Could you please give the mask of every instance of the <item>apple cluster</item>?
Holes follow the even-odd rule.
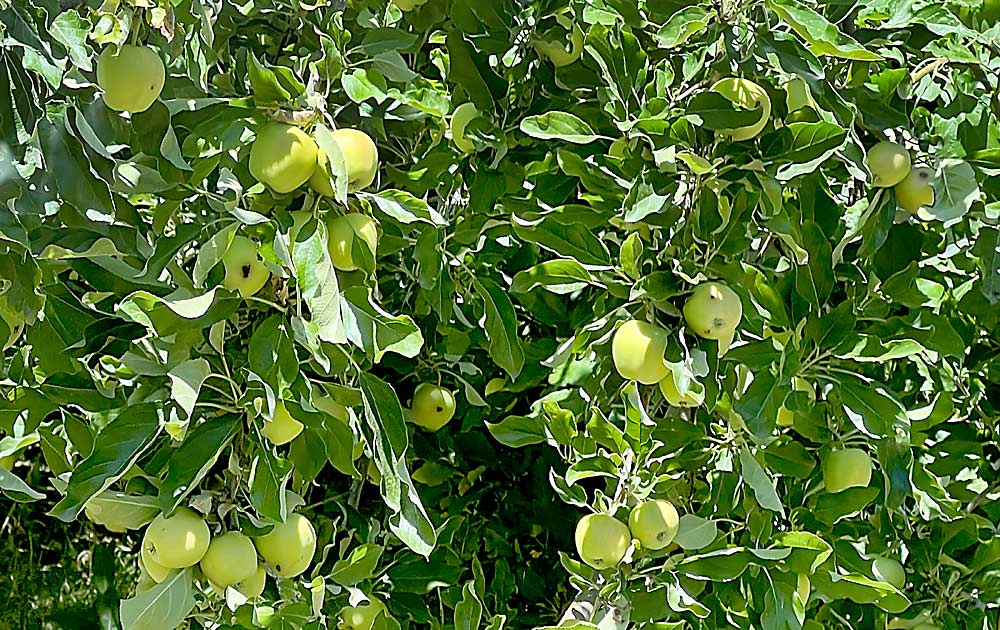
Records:
[[[925,167],[911,167],[910,153],[902,145],[887,141],[881,141],[868,150],[866,157],[866,164],[873,177],[872,184],[878,188],[893,188],[897,204],[902,209],[912,214],[916,213],[921,207],[935,205],[935,192],[933,186],[935,175],[932,169]]]
[[[191,508],[182,506],[175,509],[169,517],[161,513],[147,526],[142,539],[139,563],[143,578],[148,578],[147,582],[160,583],[167,579],[173,571],[198,566],[200,572],[216,592],[223,594],[230,586],[249,599],[259,597],[265,588],[268,572],[277,577],[296,577],[308,569],[316,550],[316,534],[314,526],[304,514],[292,513],[284,522],[275,524],[269,532],[252,538],[238,531],[229,531],[213,537],[205,519]]]
[[[640,502],[630,512],[627,526],[612,515],[600,513],[586,515],[578,522],[575,533],[575,541],[578,554],[583,562],[594,569],[601,570],[612,568],[621,563],[634,539],[637,548],[653,551],[664,549],[672,543],[679,529],[679,516],[673,504],[666,500],[655,499]]]

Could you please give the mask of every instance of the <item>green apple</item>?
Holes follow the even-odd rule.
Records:
[[[447,424],[455,414],[456,408],[456,402],[454,394],[449,390],[430,383],[422,383],[415,390],[412,402],[411,411],[408,418],[415,424],[431,431],[437,431]]]
[[[304,430],[304,425],[300,422],[291,416],[283,401],[279,400],[276,403],[274,413],[270,419],[265,419],[262,429],[262,434],[275,445],[283,445],[295,439]]]
[[[896,200],[899,207],[911,213],[916,213],[922,206],[933,206],[935,202],[935,193],[932,183],[936,174],[931,168],[919,167],[911,170],[901,182],[894,187]]]
[[[377,599],[371,598],[368,603],[357,606],[353,606],[344,607],[340,612],[340,620],[338,626],[339,630],[371,630],[379,614],[385,612],[385,605]]]
[[[249,160],[249,170],[256,179],[279,193],[287,193],[296,189],[310,179],[317,167],[319,150],[314,140],[299,127],[283,123],[273,122],[266,125],[259,130],[251,148]]]
[[[12,308],[5,296],[0,296],[0,317],[6,325],[8,331],[5,338],[0,332],[0,346],[2,346],[2,350],[6,350],[19,340],[25,329],[25,323],[23,314]]]
[[[391,0],[391,3],[397,6],[400,10],[405,12],[410,11],[425,4],[428,0]]]
[[[722,342],[726,342],[726,349],[742,319],[742,304],[738,295],[726,285],[716,282],[707,282],[698,285],[684,304],[683,313],[688,326],[698,335],[705,338],[719,340],[721,351]]]
[[[200,562],[201,571],[209,581],[223,589],[253,577],[256,573],[258,568],[257,553],[252,541],[242,533],[231,531],[213,538],[206,553]]]
[[[348,184],[348,192],[356,192],[365,188],[372,184],[378,171],[379,161],[377,147],[371,137],[361,130],[349,128],[333,130],[331,134],[341,152],[347,172]],[[309,181],[314,191],[326,196],[334,196],[332,177],[329,171],[328,156],[321,150],[318,154],[317,167]]]
[[[906,574],[903,565],[893,558],[885,557],[877,557],[872,564],[872,570],[875,576],[880,580],[889,584],[899,589],[903,589],[906,581]]]
[[[621,562],[631,543],[631,535],[628,527],[610,515],[604,514],[590,514],[585,516],[578,522],[575,532],[575,540],[577,552],[584,563],[596,569],[601,570],[616,566]]]
[[[257,244],[250,239],[242,236],[235,236],[229,248],[222,259],[225,272],[223,286],[228,289],[239,292],[243,297],[250,297],[259,292],[270,279],[270,272],[264,263],[259,258]]]
[[[192,509],[183,506],[177,508],[170,518],[160,514],[151,522],[144,533],[143,542],[144,551],[148,553],[147,559],[167,568],[185,568],[197,564],[207,552],[211,539],[211,535],[208,526],[202,517]]]
[[[909,153],[902,145],[887,141],[880,141],[867,151],[866,164],[873,177],[872,182],[873,187],[884,188],[895,186],[905,179],[911,168],[911,162]]]
[[[328,216],[328,225],[329,252],[335,268],[342,271],[353,271],[358,270],[353,258],[353,248],[358,241],[362,241],[374,257],[377,250],[379,238],[377,224],[374,220],[366,215],[358,213],[351,213],[346,215],[339,216],[333,215]]]
[[[629,529],[633,537],[639,541],[643,548],[654,550],[663,549],[673,542],[679,527],[679,516],[673,504],[665,500],[649,500],[635,506],[629,514]]]
[[[660,390],[668,404],[675,407],[694,407],[700,405],[702,401],[702,397],[698,396],[691,388],[682,395],[679,390],[674,380],[674,374],[670,373],[658,383]]]
[[[259,562],[257,568],[251,576],[240,581],[233,585],[235,589],[249,599],[254,599],[260,596],[264,591],[266,584],[267,573],[264,565]]]
[[[628,320],[617,329],[612,339],[612,356],[615,367],[622,378],[648,385],[659,383],[671,372],[663,360],[668,338],[668,332],[659,326],[639,320]]]
[[[759,85],[747,79],[729,77],[720,80],[712,86],[711,90],[724,96],[732,103],[754,110],[760,110],[760,118],[756,123],[742,127],[718,130],[721,134],[726,135],[737,141],[749,140],[759,135],[770,119],[771,111],[771,100],[765,89]]]
[[[154,582],[159,583],[166,579],[172,570],[163,566],[155,561],[151,556],[147,546],[143,544],[140,551],[139,562],[140,567]]]
[[[96,70],[98,84],[103,92],[103,99],[107,107],[113,110],[137,113],[147,110],[160,95],[165,81],[165,69],[162,61],[155,51],[145,46],[123,45],[117,52],[112,46],[106,47],[98,59]]]
[[[867,487],[871,481],[872,473],[872,462],[866,451],[855,448],[847,448],[831,452],[826,458],[824,462],[823,474],[826,490],[832,493],[838,493],[844,490],[855,487]]]
[[[260,555],[278,577],[294,577],[303,573],[308,569],[316,549],[316,532],[311,522],[302,514],[294,513],[289,515],[286,521],[278,524],[267,534],[253,539]]]
[[[538,54],[547,58],[557,68],[566,66],[575,62],[582,56],[584,49],[584,34],[577,23],[569,15],[561,14],[556,17],[556,21],[562,27],[565,34],[552,39],[552,33],[546,33],[541,37],[532,38],[532,45]]]
[[[465,130],[469,123],[480,116],[480,114],[474,103],[468,102],[458,105],[452,114],[450,121],[450,129],[453,141],[456,147],[464,153],[469,154],[475,152],[475,144],[465,137]]]

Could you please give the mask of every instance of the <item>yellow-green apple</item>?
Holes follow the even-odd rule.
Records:
[[[279,193],[287,193],[296,189],[310,179],[317,167],[319,150],[314,140],[299,127],[283,123],[272,122],[259,129],[251,148],[249,160],[249,170],[256,179]]]
[[[165,81],[165,66],[155,51],[145,46],[123,45],[117,51],[111,46],[106,47],[98,59],[96,70],[97,82],[103,92],[103,99],[107,107],[114,110],[138,113],[147,110],[160,95]]]
[[[752,139],[758,135],[770,120],[771,110],[771,99],[764,88],[750,80],[733,77],[729,77],[720,80],[712,86],[711,90],[720,94],[727,98],[730,102],[752,110],[760,110],[760,116],[757,122],[750,125],[736,128],[718,130],[721,134],[726,135],[737,141],[743,141]]]
[[[291,513],[284,523],[276,524],[272,530],[263,536],[253,538],[260,555],[278,577],[294,577],[303,573],[308,569],[316,549],[316,534],[313,524],[303,514]]]
[[[614,365],[622,378],[648,385],[659,383],[671,372],[664,361],[668,335],[666,330],[654,324],[633,319],[625,322],[616,330],[612,340],[612,354]]]
[[[832,493],[837,493],[850,488],[859,487],[867,487],[871,481],[872,471],[872,460],[865,451],[857,448],[846,448],[831,452],[826,458],[824,462],[823,474],[826,490]]]
[[[149,525],[145,531],[142,544],[147,554],[147,569],[149,569],[149,560],[167,568],[184,568],[198,564],[207,551],[211,540],[210,531],[204,519],[195,510],[182,506],[176,509],[171,516],[158,515]]]
[[[935,192],[932,184],[935,175],[932,169],[924,167],[919,167],[910,170],[906,177],[894,188],[897,205],[901,208],[911,213],[915,213],[922,207],[935,205]]]
[[[673,542],[679,527],[679,515],[671,502],[657,499],[645,501],[635,506],[630,513],[629,520],[629,528],[633,537],[639,541],[643,548],[654,550],[663,549]]]
[[[353,259],[354,245],[360,241],[365,245],[374,257],[377,250],[378,242],[378,231],[376,222],[366,215],[358,213],[352,213],[345,215],[328,217],[328,247],[332,262],[337,269],[343,271],[356,271],[357,267]]]
[[[902,145],[887,141],[880,141],[867,151],[866,164],[873,177],[872,185],[881,188],[893,187],[903,181],[911,169],[911,162],[909,153]]]
[[[262,434],[275,445],[284,445],[296,438],[302,432],[304,425],[293,417],[292,417],[284,402],[279,399],[276,403],[274,412],[270,419],[265,419],[262,429]]]
[[[270,272],[258,255],[258,246],[253,240],[242,236],[235,236],[229,248],[222,258],[225,274],[222,285],[229,290],[237,291],[244,297],[253,296],[261,290],[270,278]]]
[[[250,538],[239,532],[229,531],[219,536],[213,537],[207,551],[200,562],[201,571],[211,583],[223,589],[253,577],[258,568],[256,548]]]
[[[448,389],[429,383],[421,383],[414,391],[411,410],[407,417],[415,424],[431,431],[437,431],[447,424],[455,414],[456,408],[456,402],[454,394]]]
[[[365,188],[372,184],[378,171],[379,161],[377,147],[371,137],[361,130],[350,128],[335,129],[331,133],[343,158],[348,180],[348,192],[356,192]],[[328,155],[319,150],[317,167],[310,179],[310,186],[317,192],[326,196],[334,196],[332,177],[329,170]]]
[[[576,549],[582,561],[593,568],[601,570],[616,566],[621,562],[631,543],[631,535],[628,527],[610,515],[604,514],[590,514],[585,516],[578,522],[575,532]]]

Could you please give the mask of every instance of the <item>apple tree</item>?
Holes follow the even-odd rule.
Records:
[[[0,0],[0,489],[15,551],[84,523],[96,595],[88,603],[94,626],[108,630],[278,628],[515,630],[521,628],[814,630],[997,628],[1000,605],[1000,177],[1000,4],[992,0],[685,0]],[[55,618],[27,604],[7,615],[29,628]],[[28,513],[44,516],[47,528],[17,526]]]

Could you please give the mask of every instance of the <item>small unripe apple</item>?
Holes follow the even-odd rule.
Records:
[[[866,451],[856,448],[849,448],[831,452],[827,457],[824,463],[823,473],[826,490],[832,493],[837,493],[853,487],[867,487],[871,481],[872,471],[872,462]]]
[[[340,620],[338,626],[339,630],[371,630],[379,614],[385,611],[385,605],[379,600],[372,598],[369,603],[359,605],[353,607],[349,606],[342,609],[340,613]]]
[[[162,61],[155,51],[145,46],[124,45],[117,52],[111,45],[105,49],[98,59],[96,70],[98,84],[103,91],[103,99],[107,107],[113,110],[137,113],[147,110],[160,95],[165,81],[165,69]]]
[[[575,533],[576,549],[582,561],[595,569],[602,570],[616,566],[621,562],[631,543],[631,535],[628,527],[610,515],[604,514],[590,514],[585,516],[578,522]]]
[[[777,425],[785,427],[793,426],[794,422],[794,413],[783,405],[778,409],[777,420]],[[792,379],[793,390],[810,394],[810,398],[815,400],[815,392],[812,386],[805,380],[797,376]]]
[[[431,431],[437,431],[447,424],[454,416],[456,409],[456,402],[454,394],[449,390],[430,383],[422,383],[415,389],[409,419],[415,424]]]
[[[547,58],[557,68],[566,66],[575,62],[582,56],[584,49],[584,34],[577,23],[568,15],[562,14],[557,16],[556,20],[569,36],[560,38],[550,39],[545,36],[551,36],[551,33],[547,33],[541,37],[537,37],[532,40],[532,45],[539,54]]]
[[[260,555],[268,564],[278,577],[294,577],[303,573],[308,569],[316,549],[316,532],[311,522],[302,514],[294,513],[289,515],[286,521],[278,524],[267,534],[253,539]]]
[[[678,407],[694,407],[699,405],[701,401],[697,395],[690,389],[681,395],[674,380],[672,372],[659,382],[659,387],[665,399],[671,406]]]
[[[233,585],[235,589],[249,599],[254,599],[260,596],[263,592],[266,585],[266,581],[267,575],[265,565],[258,563],[257,568],[253,575]]]
[[[335,129],[331,134],[343,157],[348,179],[348,192],[356,192],[369,186],[374,180],[378,170],[379,162],[377,147],[371,137],[361,130],[351,128]],[[310,179],[310,186],[317,192],[326,196],[334,196],[332,177],[329,170],[328,155],[319,150],[317,166]]]
[[[238,532],[231,531],[213,538],[206,553],[200,562],[201,571],[209,581],[223,589],[250,578],[257,572],[258,564],[256,550],[250,538]]]
[[[742,304],[738,295],[726,285],[716,282],[707,282],[698,285],[684,304],[683,313],[688,326],[698,335],[705,338],[719,340],[730,339],[742,320]]]
[[[637,539],[644,548],[652,550],[663,549],[673,542],[679,527],[679,516],[673,504],[664,500],[648,500],[634,507],[629,516],[629,528],[633,537]]]
[[[250,297],[259,292],[269,280],[271,275],[265,264],[259,258],[257,244],[250,239],[242,236],[235,236],[222,260],[225,271],[223,285],[226,289],[237,291],[244,297]]]
[[[183,506],[177,508],[170,518],[160,514],[151,522],[145,531],[142,544],[147,554],[147,569],[150,569],[148,560],[167,568],[185,568],[197,564],[207,552],[211,539],[211,535],[208,526],[202,517],[192,509]]]
[[[140,548],[139,563],[141,570],[147,575],[156,583],[162,582],[170,573],[171,569],[163,566],[156,562],[151,556],[148,547],[143,544]]]
[[[761,110],[760,119],[754,124],[736,128],[718,130],[721,134],[726,135],[737,141],[749,140],[759,135],[770,119],[771,111],[771,100],[765,89],[759,85],[747,79],[729,77],[720,80],[712,86],[711,90],[724,96],[732,103],[754,110]]]
[[[935,192],[932,184],[935,174],[932,169],[924,167],[913,168],[902,181],[894,187],[897,206],[911,213],[915,213],[922,207],[935,205]]]
[[[299,127],[287,124],[274,122],[266,125],[259,130],[251,148],[249,160],[249,170],[256,179],[279,193],[287,193],[296,189],[310,179],[316,169],[319,150],[314,140]]]
[[[909,153],[902,145],[887,141],[881,141],[873,146],[866,154],[866,164],[873,177],[872,183],[873,187],[885,188],[897,185],[907,176],[911,169],[911,162]]]
[[[376,253],[378,245],[378,233],[376,221],[366,215],[358,213],[351,213],[343,216],[332,215],[328,220],[328,227],[329,251],[332,262],[336,269],[343,271],[356,271],[357,267],[353,259],[353,249],[356,245],[367,246],[372,255]]]
[[[872,564],[872,569],[875,576],[879,579],[899,589],[904,588],[906,580],[906,575],[904,567],[895,559],[887,557],[877,557]]]
[[[464,153],[468,154],[475,152],[475,145],[465,137],[465,130],[469,123],[481,115],[474,104],[470,102],[465,102],[456,107],[451,117],[450,124],[450,129],[453,141],[456,147]]]
[[[291,416],[283,401],[279,400],[276,403],[274,413],[270,419],[266,419],[262,428],[262,434],[275,445],[284,445],[293,440],[302,432],[304,425],[300,422]]]
[[[671,372],[663,360],[668,338],[668,332],[659,326],[639,320],[628,320],[616,330],[612,340],[612,356],[615,367],[622,378],[648,385],[659,383]]]

